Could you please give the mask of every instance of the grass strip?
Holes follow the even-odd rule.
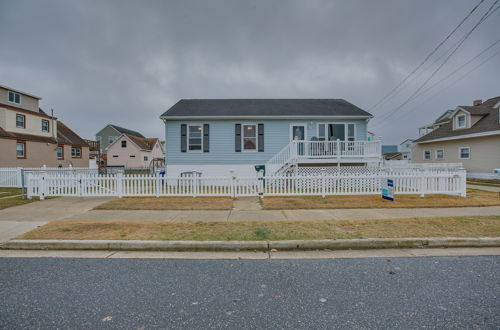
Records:
[[[254,240],[339,239],[364,238],[443,237],[500,237],[500,216],[486,216],[482,217],[458,217],[418,218],[379,220],[327,221],[280,221],[258,222],[155,222],[133,221],[53,221],[16,238],[25,239],[98,240],[177,240],[224,241],[239,240],[243,241]]]
[[[396,195],[394,201],[383,200],[379,195],[360,195],[338,196],[328,196],[324,198],[320,196],[294,196],[272,197],[266,197],[261,200],[263,209],[273,210],[288,209],[339,209],[362,208],[425,208],[448,207],[496,206],[500,204],[500,195],[495,192],[486,191],[474,189],[468,189],[467,193],[467,197],[463,197],[447,195],[427,195],[423,198],[418,195]]]
[[[145,197],[123,197],[125,198],[116,199],[100,205],[93,209],[98,210],[231,210],[233,206],[233,202],[232,198],[226,197]]]

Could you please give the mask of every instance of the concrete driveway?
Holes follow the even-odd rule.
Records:
[[[33,229],[37,227],[45,224],[49,221],[58,220],[86,212],[99,205],[114,198],[100,197],[81,198],[75,197],[63,197],[43,201],[39,201],[23,205],[12,207],[6,209],[0,210],[0,243],[4,242]]]

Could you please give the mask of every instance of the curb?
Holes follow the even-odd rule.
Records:
[[[22,250],[113,250],[136,251],[250,251],[295,250],[322,250],[327,249],[334,250],[357,249],[415,248],[475,247],[500,247],[500,237],[482,238],[461,238],[445,237],[443,238],[435,238],[367,239],[312,240],[266,241],[159,241],[119,240],[12,240],[2,244],[1,249]]]

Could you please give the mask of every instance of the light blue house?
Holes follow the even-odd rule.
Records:
[[[305,166],[322,164],[326,166],[354,164],[362,164],[381,161],[380,141],[369,141],[367,133],[367,122],[372,118],[371,114],[342,99],[182,99],[165,112],[161,117],[165,124],[166,144],[166,167],[168,176],[178,176],[186,172],[198,171],[204,176],[225,176],[233,172],[237,175],[244,176],[256,175],[255,165],[265,165],[267,175],[283,173],[295,166]]]

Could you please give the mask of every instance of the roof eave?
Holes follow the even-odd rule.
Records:
[[[262,116],[199,116],[175,116],[161,115],[159,119],[166,120],[185,120],[218,119],[218,120],[225,119],[281,119],[285,118],[290,119],[369,119],[373,118],[373,115],[334,115],[330,116],[318,115],[304,115],[296,116],[284,115]]]

